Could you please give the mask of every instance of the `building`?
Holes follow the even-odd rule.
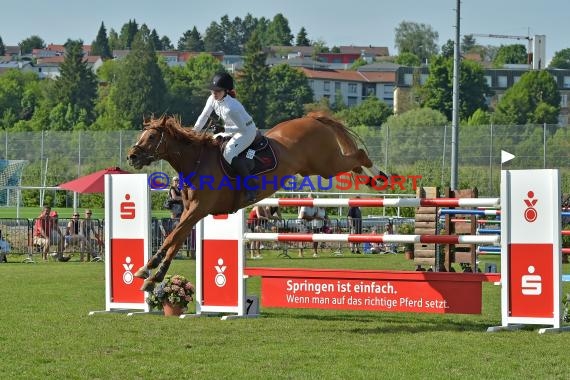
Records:
[[[391,107],[393,107],[394,93],[396,78],[396,72],[393,68],[381,71],[364,71],[324,69],[316,69],[302,67],[300,68],[308,78],[310,87],[312,88],[315,102],[317,102],[324,98],[328,99],[330,104],[334,104],[339,95],[346,106],[354,106],[359,104],[367,97],[374,96],[381,100]]]

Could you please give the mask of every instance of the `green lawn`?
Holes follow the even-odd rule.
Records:
[[[89,311],[104,309],[104,264],[79,262],[22,264],[15,257],[9,257],[9,264],[0,264],[4,285],[0,313],[0,377],[6,379],[158,379],[178,378],[207,379],[214,378],[357,379],[567,379],[570,366],[565,350],[568,339],[566,334],[539,335],[534,328],[514,332],[486,333],[486,327],[500,324],[500,288],[486,282],[483,287],[483,313],[479,315],[412,314],[290,309],[263,309],[261,318],[223,321],[216,317],[181,319],[150,315],[130,317],[116,313],[88,316]],[[349,255],[335,257],[325,253],[319,258],[297,258],[289,259],[278,257],[276,252],[265,251],[263,260],[248,260],[247,265],[273,267],[313,267],[359,269],[414,269],[414,264],[399,255]],[[195,278],[195,261],[175,259],[169,271]],[[259,294],[259,278],[252,278],[247,283],[247,294]],[[482,262],[497,262],[498,256],[482,257]],[[570,272],[567,263],[563,272]]]

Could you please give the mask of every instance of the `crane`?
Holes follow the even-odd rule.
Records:
[[[477,37],[498,38],[513,39],[520,40],[525,39],[528,41],[527,52],[527,63],[531,65],[534,63],[532,62],[533,58],[532,47],[533,37],[529,36],[511,35],[488,34],[469,34],[472,36]]]

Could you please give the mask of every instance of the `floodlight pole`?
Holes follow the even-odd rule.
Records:
[[[456,25],[454,49],[453,81],[453,98],[452,121],[451,161],[451,175],[450,188],[453,190],[457,190],[458,174],[458,144],[459,104],[459,74],[460,52],[460,0],[456,0]]]

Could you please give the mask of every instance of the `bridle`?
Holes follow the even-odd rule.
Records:
[[[144,158],[149,158],[153,161],[160,159],[159,152],[159,148],[161,145],[164,139],[164,131],[161,131],[160,139],[154,150],[155,151],[151,154],[147,153],[143,148],[141,148],[139,143],[141,139],[132,147],[135,148],[140,152],[144,152],[146,153],[146,157]]]

